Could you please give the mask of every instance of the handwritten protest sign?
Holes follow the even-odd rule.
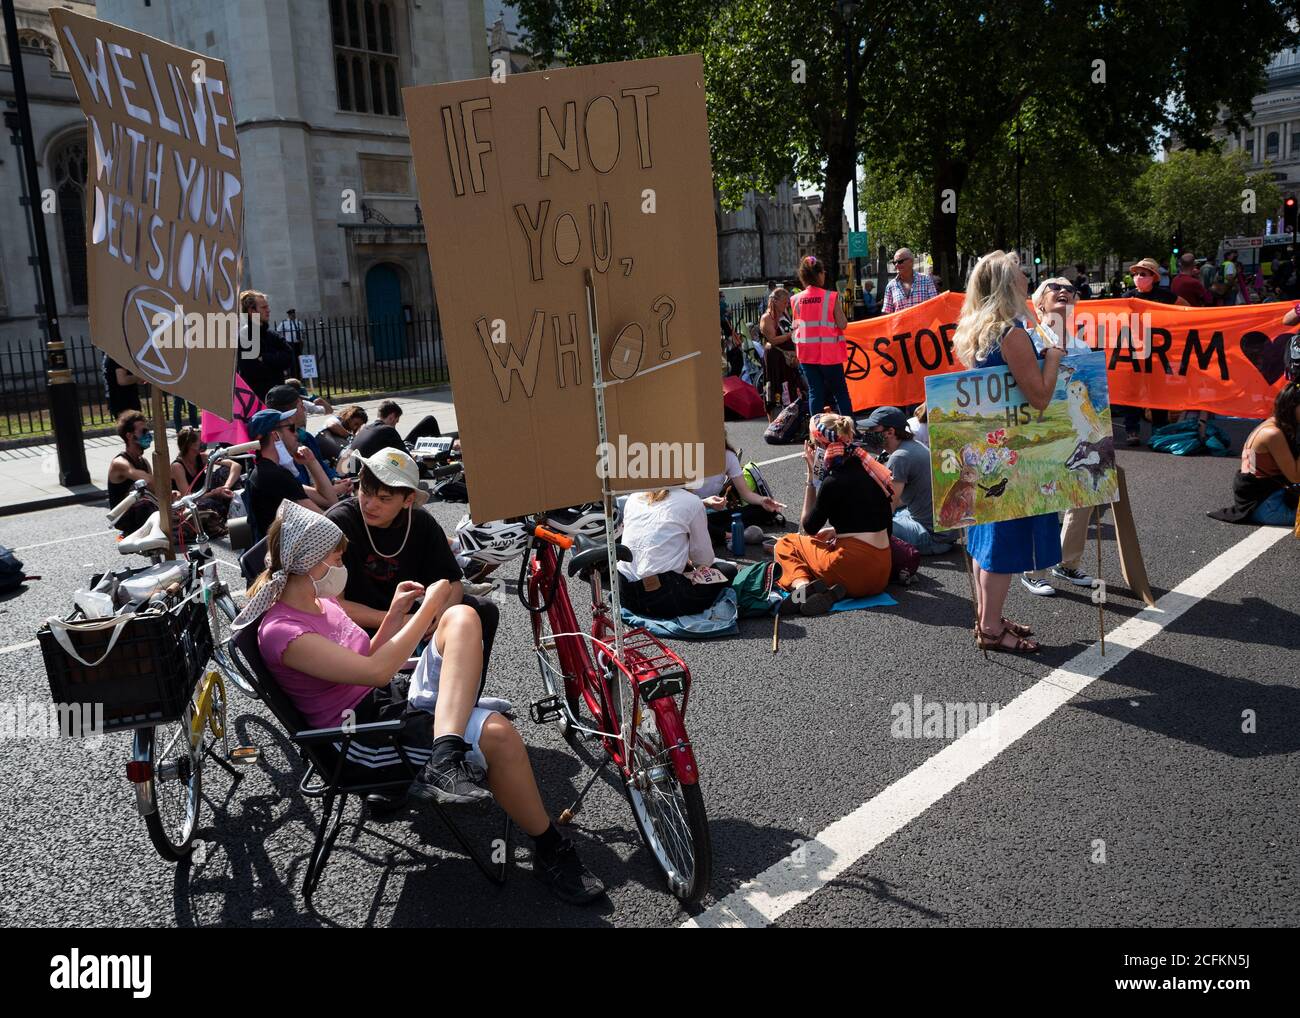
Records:
[[[617,491],[684,483],[722,470],[722,406],[717,364],[717,254],[701,58],[684,56],[407,88],[404,93],[439,312],[452,380],[473,518],[479,521],[572,505],[600,497],[602,468]],[[593,276],[600,337],[610,449],[598,449],[584,271]]]
[[[1178,410],[1202,409],[1217,413],[1260,418],[1268,415],[1282,375],[1282,353],[1294,330],[1280,325],[1291,304],[1274,304],[1196,308],[1163,305],[1131,299],[1087,300],[1076,306],[1070,335],[1079,332],[1090,347],[1106,351],[1111,398],[1118,404]],[[921,304],[894,314],[848,324],[846,378],[854,407],[862,409],[880,405],[902,406],[923,401],[927,376],[963,369],[951,350],[964,295],[947,292]]]
[[[239,352],[237,295],[241,276],[242,180],[228,77],[222,61],[55,6],[49,10],[88,126],[87,221],[92,224],[87,243],[90,329],[93,343],[133,373],[224,417],[230,416],[235,359]]]
[[[1105,357],[1100,351],[1068,355],[1063,360],[1052,401],[1041,414],[1030,406],[1006,366],[931,376],[926,381],[935,526],[943,530],[1113,502],[1118,492]]]

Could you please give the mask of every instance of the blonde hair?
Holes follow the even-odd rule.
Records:
[[[245,289],[240,292],[239,297],[239,304],[241,312],[247,313],[255,310],[257,299],[267,299],[266,293],[252,289]]]
[[[1017,254],[996,250],[980,258],[971,273],[953,341],[953,352],[966,367],[973,367],[986,357],[1012,323],[1025,315],[1024,297],[1020,288],[1024,279]]]
[[[1047,292],[1049,284],[1056,284],[1072,286],[1074,285],[1072,281],[1063,277],[1058,276],[1043,280],[1033,292],[1031,300],[1036,309],[1042,310],[1042,302],[1044,297]]]
[[[856,426],[855,422],[851,417],[827,413],[821,413],[814,418],[814,428],[818,425],[831,428],[839,440],[847,443],[854,439]]]
[[[670,490],[665,488],[646,492],[642,494],[646,502],[651,504],[659,502],[666,498]]]
[[[781,297],[788,298],[790,297],[790,292],[787,288],[780,286],[772,290],[769,295],[770,298],[769,305],[770,310],[771,303]]]

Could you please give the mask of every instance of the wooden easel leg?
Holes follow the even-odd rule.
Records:
[[[1104,582],[1101,578],[1102,561],[1103,519],[1103,512],[1101,507],[1095,507],[1093,513],[1096,529],[1097,567],[1095,578],[1101,586],[1096,588],[1100,593],[1097,603],[1099,612],[1099,636],[1102,656],[1105,656],[1105,641],[1104,614],[1106,595]]]

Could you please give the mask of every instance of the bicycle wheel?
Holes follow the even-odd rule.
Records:
[[[237,688],[250,699],[259,699],[258,694],[246,681],[232,659],[231,640],[233,636],[232,624],[237,612],[233,600],[224,584],[216,584],[207,599],[207,607],[213,640],[213,662],[223,679]]]
[[[684,904],[695,904],[704,896],[710,884],[712,863],[710,834],[701,790],[697,784],[681,784],[658,729],[654,713],[648,712],[634,734],[627,793],[641,837],[667,880],[670,891]]]
[[[580,718],[580,698],[567,694],[565,675],[548,617],[545,612],[530,612],[535,644],[535,651],[544,687],[548,696],[560,697],[566,704],[573,719]],[[581,740],[581,735],[565,716],[556,721],[557,729],[571,748],[577,748]]]
[[[190,853],[198,817],[201,789],[201,749],[191,750],[190,732],[195,707],[191,699],[181,720],[136,731],[138,759],[146,759],[152,767],[148,785],[156,810],[144,818],[150,838],[159,854],[169,861],[180,861]]]

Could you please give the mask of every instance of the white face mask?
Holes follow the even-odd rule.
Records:
[[[324,575],[319,579],[312,579],[317,597],[335,598],[342,594],[346,586],[348,572],[346,567],[342,565],[329,565]]]
[[[296,471],[296,464],[291,453],[287,449],[283,442],[277,439],[276,444],[278,462],[283,466],[293,471]]]

